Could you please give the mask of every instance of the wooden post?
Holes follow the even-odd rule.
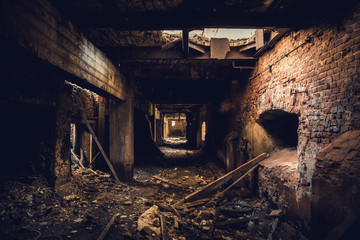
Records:
[[[189,54],[189,31],[187,30],[182,30],[182,46],[183,56],[184,58],[188,58]]]
[[[257,50],[264,46],[264,30],[262,29],[257,29],[255,32],[256,46],[256,50]]]
[[[102,147],[96,136],[87,119],[84,113],[82,113],[82,117],[91,134],[92,134],[95,141],[97,145],[105,160],[109,167],[117,182],[120,183],[120,181],[110,161]]]
[[[153,118],[154,116],[153,125],[153,138],[155,139],[153,139],[156,144],[156,136],[157,138],[156,134],[157,136],[156,125],[156,106],[154,103],[153,112]]]
[[[92,145],[93,141],[92,134],[90,134],[89,139],[89,146],[90,144],[89,148],[90,148],[89,152],[89,156],[90,168],[92,167],[93,155],[93,149]]]

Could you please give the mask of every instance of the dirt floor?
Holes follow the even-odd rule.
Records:
[[[200,150],[190,150],[168,147],[160,147],[165,157],[156,161],[141,164],[135,168],[133,181],[125,184],[119,184],[107,173],[74,166],[72,182],[65,184],[59,192],[55,193],[41,176],[34,175],[8,179],[1,179],[0,194],[0,239],[72,239],[85,240],[98,238],[113,216],[115,219],[104,239],[298,239],[305,238],[293,224],[283,218],[283,213],[267,202],[249,194],[245,194],[240,187],[231,191],[218,203],[203,201],[192,203],[179,203],[185,196],[225,174],[225,172],[214,159],[202,154]]]

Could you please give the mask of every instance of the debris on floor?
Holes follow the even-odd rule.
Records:
[[[230,189],[231,194],[226,194],[217,201],[211,201],[215,193],[210,194],[203,198],[185,202],[184,198],[225,175],[224,170],[218,167],[212,162],[202,161],[200,154],[187,156],[192,158],[187,164],[179,164],[173,159],[169,158],[174,164],[167,167],[135,168],[134,180],[126,185],[117,184],[110,174],[81,167],[74,165],[72,181],[61,186],[56,194],[42,176],[22,176],[15,179],[1,179],[0,212],[0,239],[76,239],[80,240],[104,238],[109,239],[238,239],[305,239],[298,228],[284,218],[284,213],[270,204],[264,199],[260,199],[254,196],[243,198],[238,195],[239,189]]]

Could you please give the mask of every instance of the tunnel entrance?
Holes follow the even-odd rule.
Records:
[[[297,131],[299,123],[298,116],[295,114],[291,113],[278,109],[266,111],[259,116],[258,123],[264,127],[266,131],[270,134],[274,141],[275,145],[280,148],[291,147],[297,147],[298,141],[298,136]]]
[[[186,135],[187,118],[185,113],[176,113],[172,114],[164,114],[164,130],[163,135],[164,141],[165,143],[176,144],[184,144],[187,142]]]

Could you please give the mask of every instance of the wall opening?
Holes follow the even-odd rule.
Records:
[[[206,125],[205,120],[202,124],[201,133],[201,141],[203,141],[204,142],[206,138]]]
[[[294,114],[279,109],[266,111],[259,116],[258,123],[263,126],[266,131],[270,134],[273,139],[275,144],[280,148],[291,147],[297,147],[298,141],[298,135],[297,131],[299,123],[298,116]]]

